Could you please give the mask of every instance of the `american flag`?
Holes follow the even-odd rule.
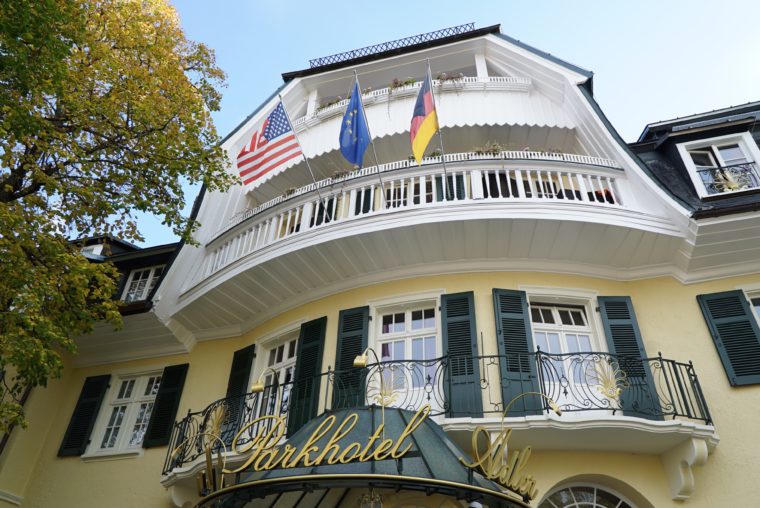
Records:
[[[286,115],[281,101],[275,108],[262,125],[253,135],[250,141],[242,149],[237,158],[237,167],[244,186],[251,183],[272,171],[282,167],[290,160],[302,155],[302,151],[297,141],[292,127]]]

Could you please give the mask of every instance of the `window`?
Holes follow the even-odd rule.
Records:
[[[162,378],[161,371],[143,376],[118,378],[111,388],[110,402],[102,408],[92,444],[98,448],[88,450],[92,453],[107,453],[136,451],[141,448]]]
[[[617,495],[593,486],[574,486],[557,491],[553,493],[540,503],[539,508],[633,508],[632,504],[627,502]]]
[[[588,388],[599,383],[598,370],[600,366],[599,358],[588,353],[601,350],[596,344],[586,306],[557,303],[548,303],[532,302],[530,306],[531,322],[535,347],[545,355],[539,357],[539,374],[542,378],[544,388],[556,402],[565,408],[587,408],[590,401],[587,395]]]
[[[679,144],[678,148],[700,196],[705,197],[760,188],[760,173],[756,162],[760,159],[757,146],[749,133],[743,133],[738,135],[723,136],[709,140]]]
[[[152,267],[134,270],[130,273],[123,296],[124,303],[130,303],[147,299],[162,274],[165,265],[161,265]]]
[[[578,378],[577,372],[568,372],[574,364],[585,363],[585,359],[577,354],[589,353],[596,350],[592,345],[592,332],[587,319],[585,308],[581,306],[571,306],[534,303],[530,305],[534,341],[537,350],[552,355],[550,360],[554,370],[551,378],[557,377]],[[572,379],[578,383],[581,379]],[[542,368],[542,372],[546,373],[546,369]]]
[[[427,304],[418,304],[412,307],[391,309],[380,311],[380,327],[378,338],[380,358],[381,362],[396,361],[411,361],[404,367],[388,367],[384,373],[385,389],[402,390],[408,387],[421,388],[434,379],[436,367],[432,361],[439,356],[437,321],[435,302]]]
[[[262,403],[259,407],[258,412],[260,416],[267,415],[286,415],[290,405],[290,395],[294,378],[297,353],[298,332],[294,331],[273,344],[266,354],[266,368],[272,370],[264,370],[265,374],[263,379],[265,390],[262,396]],[[273,372],[277,373],[276,380]]]
[[[698,295],[697,299],[703,313],[706,323],[731,385],[738,386],[760,384],[760,320],[758,316],[760,304],[760,296],[756,293],[748,295],[743,290],[731,290],[717,293]]]
[[[135,372],[118,376],[107,374],[87,377],[84,381],[80,394],[58,452],[58,457],[81,456],[86,453],[85,458],[123,454],[137,455],[141,449],[167,445],[170,440],[189,365],[185,363],[166,367],[162,370]]]
[[[581,306],[567,306],[536,303],[532,303],[530,306],[535,345],[543,352],[555,354],[567,354],[593,351],[591,340],[592,332],[587,319],[585,308]]]

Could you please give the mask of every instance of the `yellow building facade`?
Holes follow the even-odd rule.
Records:
[[[154,507],[225,506],[417,506],[660,507],[756,506],[753,479],[760,476],[753,412],[760,394],[760,295],[758,194],[751,156],[757,149],[750,110],[718,112],[728,121],[702,116],[648,126],[638,143],[623,145],[593,101],[590,73],[501,35],[497,27],[434,35],[432,44],[328,63],[284,76],[283,103],[319,183],[315,186],[300,159],[264,178],[226,193],[202,194],[196,207],[200,247],[184,246],[166,268],[144,274],[158,280],[147,311],[126,317],[124,331],[101,330],[80,340],[81,355],[68,358],[62,378],[32,392],[25,406],[30,427],[13,431],[0,458],[0,506],[149,506]],[[246,425],[260,417],[282,417],[288,428],[279,450],[328,421],[370,411],[371,429],[389,417],[382,435],[394,439],[416,410],[431,406],[425,425],[407,437],[411,452],[395,460],[350,461],[344,471],[319,463],[234,472],[256,448],[237,453],[264,434],[245,434]],[[342,170],[337,132],[345,107],[319,106],[352,83],[354,71],[375,90],[362,96],[381,160],[396,162],[352,172]],[[434,154],[417,167],[407,161],[408,123],[420,82],[383,91],[377,86],[407,73],[423,78],[427,59],[439,73],[433,86],[447,147],[446,161]],[[511,430],[506,452],[532,449],[519,475],[533,477],[538,493],[530,499],[470,464],[487,442],[470,443],[475,432],[496,441],[505,427]],[[233,160],[278,102],[275,97],[264,105],[223,142]],[[433,472],[447,460],[438,448],[451,450],[461,483]],[[93,403],[77,445],[73,422],[89,399]],[[162,434],[156,430],[164,408],[172,421]],[[715,167],[699,163],[697,153],[713,154]],[[85,393],[96,379],[98,395]],[[125,292],[139,276],[130,272]],[[367,353],[367,366],[352,360]],[[180,379],[170,394],[168,378]],[[679,153],[689,159],[679,169]]]

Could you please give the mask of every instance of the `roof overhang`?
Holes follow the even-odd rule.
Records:
[[[373,489],[389,495],[401,491],[414,491],[456,500],[475,501],[486,504],[491,508],[526,508],[528,498],[510,490],[504,491],[501,486],[466,464],[475,463],[470,455],[462,451],[432,419],[428,418],[430,406],[423,406],[416,412],[395,408],[372,405],[326,412],[310,420],[279,446],[274,446],[285,427],[284,419],[268,428],[266,437],[256,438],[255,446],[241,468],[234,469],[236,484],[210,492],[196,504],[198,508],[232,506],[298,508],[308,492],[326,496],[333,490],[340,490],[342,500],[330,506],[356,506],[355,502],[343,502]],[[262,436],[254,421],[246,432]],[[283,496],[292,492],[302,493],[287,502]],[[309,501],[302,506],[314,506]]]
[[[396,493],[400,491],[415,491],[424,493],[426,496],[439,495],[458,500],[475,501],[486,504],[491,508],[527,508],[529,505],[507,494],[476,486],[431,478],[412,477],[401,475],[373,474],[338,474],[318,475],[306,474],[241,483],[218,491],[200,500],[195,506],[201,508],[242,506],[254,508],[265,507],[298,508],[302,506],[313,506],[313,500],[306,500],[307,496],[312,495],[319,499],[324,499],[334,490],[338,490],[340,500],[336,507],[349,506],[349,503],[343,503],[351,490],[366,492],[372,489],[382,495],[384,490]],[[298,493],[289,504],[284,502],[283,495],[294,492]]]
[[[401,47],[364,56],[350,59],[326,65],[295,71],[283,73],[282,77],[285,83],[295,78],[308,76],[345,68],[353,67],[357,65],[417,51],[441,46],[452,43],[475,38],[490,34],[496,34],[500,33],[500,24],[490,26],[478,29],[459,34]]]

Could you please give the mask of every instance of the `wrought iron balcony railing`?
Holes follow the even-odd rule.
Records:
[[[754,162],[747,162],[729,166],[710,168],[703,168],[698,170],[700,177],[706,188],[708,195],[713,195],[726,193],[760,188],[760,174]]]
[[[564,413],[595,415],[623,415],[656,420],[681,418],[711,424],[711,418],[693,364],[656,357],[647,359],[596,352],[554,354],[539,352],[529,354],[502,356],[451,356],[428,360],[389,361],[369,365],[366,369],[327,372],[313,378],[266,387],[263,393],[253,393],[217,400],[200,412],[189,412],[186,417],[175,423],[164,468],[164,474],[190,463],[202,455],[209,444],[216,454],[250,443],[261,431],[270,431],[274,418],[261,419],[253,425],[246,425],[262,416],[280,416],[287,424],[289,433],[294,432],[311,417],[323,412],[371,404],[415,410],[425,404],[431,405],[431,416],[454,417],[501,417],[506,402],[515,399],[506,417],[536,415],[551,411],[545,396],[556,402]]]

